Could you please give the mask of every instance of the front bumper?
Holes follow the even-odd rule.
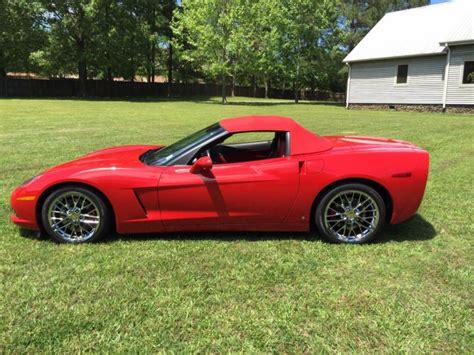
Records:
[[[35,230],[39,230],[39,227],[35,220],[30,220],[22,219],[13,214],[10,219],[12,222],[20,227],[27,229]]]
[[[37,230],[39,230],[39,226],[37,222],[36,213],[36,205],[39,195],[28,190],[22,187],[19,187],[13,191],[11,195],[10,204],[14,212],[11,216],[10,219],[13,223],[23,228]]]

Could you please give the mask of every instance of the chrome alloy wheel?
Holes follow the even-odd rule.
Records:
[[[94,236],[100,225],[101,219],[98,206],[87,196],[81,192],[73,191],[69,191],[61,194],[53,200],[49,207],[47,215],[49,225],[56,234],[66,241],[74,243],[86,241]]]
[[[327,230],[334,234],[339,240],[347,242],[356,242],[371,233],[376,229],[379,222],[380,213],[379,208],[375,200],[368,194],[362,191],[356,190],[346,190],[338,193],[330,200],[324,212],[324,224]]]

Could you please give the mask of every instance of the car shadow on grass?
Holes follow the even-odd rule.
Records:
[[[183,232],[179,233],[161,233],[139,234],[112,234],[97,243],[111,243],[119,241],[133,242],[137,241],[156,240],[188,240],[192,241],[207,240],[228,242],[243,241],[248,241],[252,242],[261,241],[291,240],[308,241],[320,241],[321,239],[316,233],[312,232]],[[433,226],[421,216],[417,214],[408,221],[395,226],[387,225],[382,233],[373,243],[402,242],[410,242],[429,240],[434,238],[437,234]],[[20,235],[25,238],[54,242],[51,239],[34,231],[20,229]]]
[[[374,242],[375,243],[395,242],[418,241],[430,240],[436,237],[437,232],[432,224],[426,220],[421,215],[417,214],[410,219],[402,223],[395,225],[386,225],[381,234]]]
[[[259,241],[282,240],[319,241],[322,239],[314,232],[182,232],[180,233],[161,233],[145,234],[123,235],[113,235],[103,240],[104,243],[112,242],[120,240],[125,241],[164,240],[211,240],[228,242],[239,241]],[[432,225],[421,216],[417,214],[409,220],[401,224],[393,226],[388,224],[382,233],[373,243],[420,241],[433,239],[438,234]]]

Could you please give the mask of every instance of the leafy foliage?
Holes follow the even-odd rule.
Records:
[[[196,0],[183,1],[182,11],[176,13],[173,30],[177,38],[177,48],[184,49],[180,43],[185,43],[190,47],[182,52],[184,59],[193,62],[197,62],[208,77],[220,80],[223,86],[222,102],[226,102],[226,95],[225,86],[228,76],[235,71],[236,62],[242,53],[242,43],[247,39],[242,30],[250,1],[244,0],[210,0],[206,1]]]
[[[270,87],[293,87],[296,101],[302,88],[338,91],[344,90],[346,74],[342,60],[346,53],[353,48],[387,11],[392,11],[427,4],[427,0],[187,0],[178,3],[174,0],[0,0],[0,76],[11,70],[37,71],[49,76],[78,75],[85,96],[85,83],[88,78],[111,80],[119,77],[132,81],[138,76],[152,82],[158,74],[180,81],[209,80],[222,82],[222,102],[226,101],[226,85],[244,84],[265,87],[267,93]]]
[[[14,71],[31,70],[30,54],[42,46],[45,39],[45,34],[41,28],[41,10],[39,5],[36,1],[20,0],[0,0],[0,78],[6,75],[7,70]]]

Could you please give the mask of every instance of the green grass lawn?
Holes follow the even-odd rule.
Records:
[[[1,286],[0,352],[142,351],[149,352],[161,349],[172,351],[320,352],[335,351],[473,352],[473,286],[474,184],[474,116],[464,115],[363,111],[346,111],[342,106],[274,101],[255,102],[249,99],[233,99],[226,107],[211,101],[152,101],[0,100],[0,249]],[[23,233],[9,222],[9,194],[14,187],[48,167],[97,149],[121,144],[168,143],[222,118],[248,114],[274,114],[290,116],[317,133],[385,136],[411,141],[428,150],[431,155],[430,175],[424,200],[417,217],[404,224],[387,228],[378,243],[348,246],[327,244],[312,235],[284,233],[177,234],[111,237],[105,242],[86,245],[61,245]]]

